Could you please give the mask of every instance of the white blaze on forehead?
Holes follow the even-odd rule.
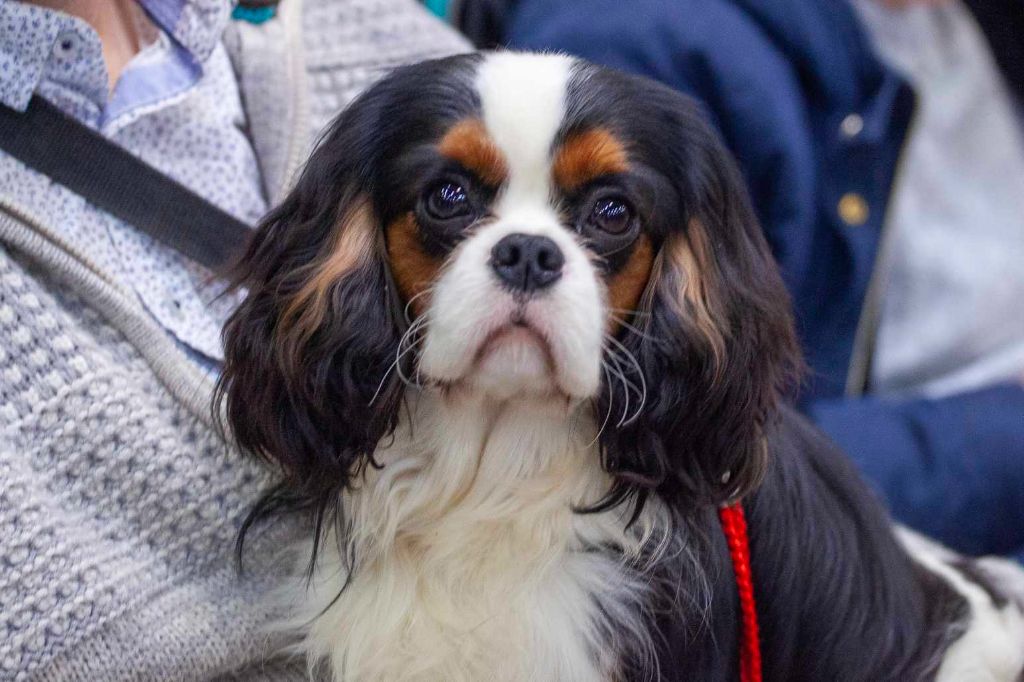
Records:
[[[574,60],[564,55],[503,52],[487,55],[477,72],[477,87],[481,100],[484,126],[505,157],[510,172],[502,204],[514,205],[541,200],[546,202],[550,183],[552,143],[564,120],[566,92]]]

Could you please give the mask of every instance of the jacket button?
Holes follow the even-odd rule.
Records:
[[[860,194],[854,193],[846,193],[840,199],[838,205],[838,212],[841,219],[849,226],[860,226],[867,222],[870,213],[868,205],[866,201]]]
[[[854,138],[860,134],[864,126],[864,122],[862,117],[855,113],[851,113],[842,120],[840,127],[841,132],[843,136],[849,139]]]

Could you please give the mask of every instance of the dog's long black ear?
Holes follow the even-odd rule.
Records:
[[[744,495],[759,483],[766,463],[765,428],[786,388],[798,376],[801,364],[787,292],[753,211],[739,170],[709,127],[689,107],[676,117],[679,145],[662,160],[671,167],[678,194],[680,224],[670,226],[663,237],[635,323],[638,330],[626,331],[622,342],[636,357],[646,384],[647,403],[634,421],[602,435],[606,465],[618,481],[611,498],[656,491],[675,505],[685,508],[718,503]]]
[[[395,427],[402,386],[397,379],[381,382],[396,354],[400,331],[384,259],[382,232],[373,207],[369,132],[373,125],[367,102],[345,112],[315,151],[292,193],[262,221],[241,263],[238,284],[249,292],[224,329],[225,362],[216,393],[217,409],[240,447],[279,466],[284,482],[258,505],[249,522],[270,512],[299,507],[314,510],[320,523],[326,510],[337,503],[338,493],[370,460],[377,443]]]

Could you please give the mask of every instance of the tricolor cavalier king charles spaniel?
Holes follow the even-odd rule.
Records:
[[[692,101],[664,86],[559,55],[468,54],[401,68],[367,91],[330,126],[288,198],[265,218],[245,256],[240,281],[250,294],[225,327],[226,360],[217,396],[239,446],[276,464],[283,476],[255,508],[247,524],[284,511],[309,516],[308,568],[284,589],[294,650],[337,681],[418,680],[454,681],[737,680],[741,646],[737,584],[717,509],[740,500],[747,515],[764,680],[983,682],[1018,680],[1024,658],[1021,575],[1007,562],[966,560],[893,526],[841,453],[780,400],[801,366],[788,299],[734,163]]]

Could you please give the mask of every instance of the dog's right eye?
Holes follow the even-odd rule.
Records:
[[[455,182],[445,181],[434,186],[428,193],[425,203],[425,209],[429,216],[437,220],[443,221],[468,215],[471,210],[468,194],[463,186]]]
[[[633,223],[633,212],[630,206],[623,200],[616,198],[603,199],[596,203],[589,218],[589,222],[601,231],[615,236],[622,235],[630,229]]]

